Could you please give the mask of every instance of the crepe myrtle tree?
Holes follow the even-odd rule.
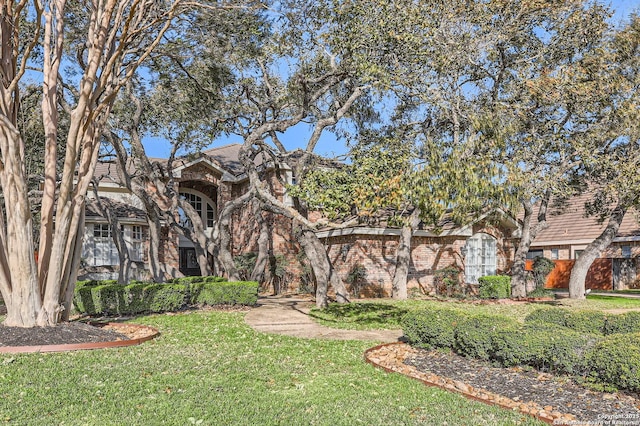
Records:
[[[51,326],[68,317],[74,284],[80,263],[85,200],[98,157],[102,133],[117,93],[149,55],[169,29],[173,19],[180,11],[180,1],[113,0],[81,2],[25,0],[12,2],[2,0],[0,4],[0,33],[2,56],[0,68],[0,184],[4,197],[0,219],[0,291],[7,309],[4,325],[22,327]],[[20,107],[21,82],[29,68],[41,69],[42,105],[42,119],[45,133],[44,174],[39,247],[35,245],[32,233],[34,222],[30,209],[25,161],[25,141],[17,120]],[[58,169],[59,106],[63,98],[70,108],[63,166]],[[60,71],[62,63],[74,70],[67,77]],[[38,250],[38,259],[33,255]]]

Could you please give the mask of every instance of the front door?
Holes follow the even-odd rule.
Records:
[[[180,247],[180,272],[187,276],[197,276],[201,274],[200,268],[197,260],[196,253],[194,248],[190,248]]]

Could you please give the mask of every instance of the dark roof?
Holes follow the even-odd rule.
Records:
[[[116,216],[120,219],[129,219],[146,220],[146,213],[142,210],[131,205],[106,197],[99,197],[101,203],[105,209],[110,209],[115,212]],[[95,199],[87,199],[85,214],[87,218],[98,218],[107,219],[98,212],[99,210]]]

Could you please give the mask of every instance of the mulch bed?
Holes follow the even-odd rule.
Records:
[[[532,369],[494,367],[490,363],[470,358],[466,358],[449,352],[421,350],[417,349],[404,360],[405,364],[415,367],[421,372],[430,373],[463,382],[478,391],[486,391],[504,396],[514,401],[526,403],[532,402],[544,408],[546,412],[559,412],[573,415],[579,421],[573,424],[618,424],[615,420],[640,425],[640,395],[626,392],[608,393],[590,390],[576,383],[568,377],[555,376]]]
[[[122,340],[128,340],[130,336],[115,331],[108,327],[100,327],[80,322],[69,322],[59,324],[54,327],[37,327],[29,328],[0,326],[0,347],[19,346],[32,346],[106,342]]]

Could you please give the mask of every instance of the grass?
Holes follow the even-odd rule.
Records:
[[[388,299],[372,301],[362,301],[344,305],[334,304],[323,310],[313,309],[310,313],[321,325],[342,329],[357,329],[361,330],[401,328],[399,321],[403,314],[410,310],[426,308],[430,306],[441,306],[445,302],[450,308],[459,309],[474,314],[494,314],[507,316],[521,321],[532,311],[544,305],[540,303],[500,304],[485,304],[485,305],[465,303],[452,300],[444,302],[440,301],[422,300],[395,301]],[[589,295],[586,300],[579,301],[566,299],[558,301],[566,309],[602,310],[625,309],[640,308],[640,299],[622,298],[623,297]]]
[[[0,423],[27,425],[188,425],[192,424],[275,425],[311,424],[316,425],[378,425],[423,424],[488,425],[542,424],[520,414],[467,400],[455,394],[428,387],[398,374],[388,374],[365,363],[362,352],[373,344],[367,342],[300,339],[257,333],[245,324],[241,313],[208,311],[171,315],[156,315],[137,318],[135,322],[157,327],[163,333],[158,339],[136,347],[48,354],[0,355]]]

